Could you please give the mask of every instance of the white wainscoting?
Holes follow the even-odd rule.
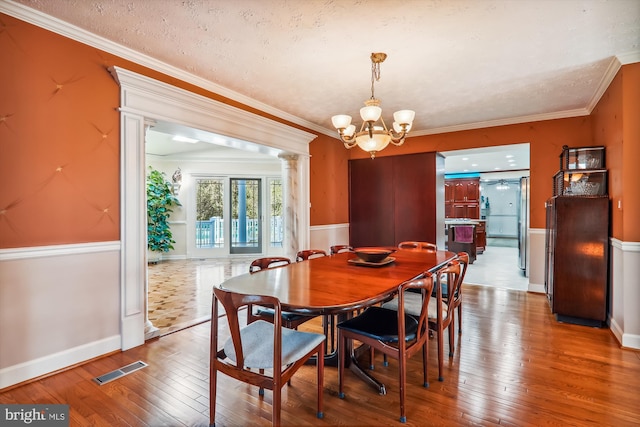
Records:
[[[623,242],[612,237],[610,251],[610,291],[609,322],[611,330],[623,347],[633,349],[640,349],[640,242]]]
[[[529,284],[528,291],[531,292],[545,293],[545,289],[544,285],[545,281],[545,229],[538,229],[530,228],[527,241],[529,258]]]
[[[343,223],[339,224],[335,224],[314,226],[310,226],[310,249],[322,249],[329,253],[330,247],[334,245],[345,244],[349,244],[349,223]]]
[[[102,242],[98,243],[65,245],[0,250],[0,389],[121,349],[120,320],[121,307],[120,262],[120,242]]]

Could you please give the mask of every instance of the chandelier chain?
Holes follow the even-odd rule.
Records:
[[[379,81],[380,77],[380,62],[378,62],[372,61],[372,66],[371,87],[371,100],[375,99],[374,90],[374,85],[375,81]]]

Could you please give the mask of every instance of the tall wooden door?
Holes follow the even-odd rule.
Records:
[[[443,172],[444,158],[439,154],[434,152],[405,155],[353,160],[349,162],[350,245],[355,246],[396,246],[401,240],[417,240],[433,242],[444,248],[444,176]],[[436,167],[441,159],[442,167]]]

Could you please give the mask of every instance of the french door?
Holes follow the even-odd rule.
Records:
[[[188,227],[194,237],[191,241],[188,257],[217,257],[232,254],[263,254],[271,256],[282,255],[284,232],[282,186],[282,177],[257,177],[245,178],[224,176],[220,177],[202,177],[195,178],[195,211],[190,217],[195,219],[195,224]]]
[[[231,226],[228,231],[230,234],[230,254],[258,254],[262,253],[262,202],[261,179],[230,178],[230,186]]]

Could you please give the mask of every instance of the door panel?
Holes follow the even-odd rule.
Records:
[[[230,254],[237,254],[262,253],[262,244],[261,179],[251,179],[231,178],[231,207]]]

